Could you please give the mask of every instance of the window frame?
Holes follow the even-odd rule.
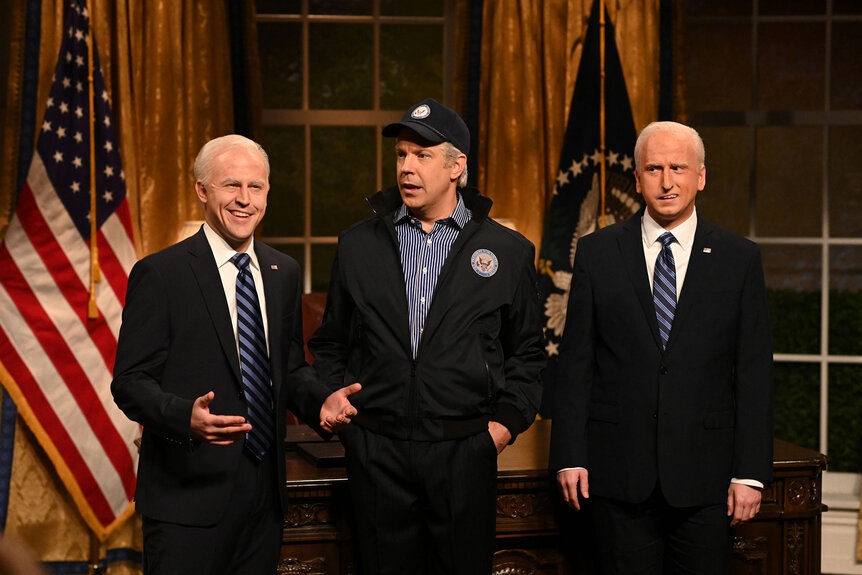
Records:
[[[338,236],[312,235],[312,161],[311,128],[325,126],[352,127],[374,127],[376,132],[376,190],[368,190],[369,195],[382,188],[387,179],[383,171],[385,149],[381,130],[385,125],[400,120],[405,110],[386,110],[380,108],[380,31],[382,25],[402,24],[407,25],[440,25],[443,36],[443,93],[445,102],[452,102],[455,43],[455,0],[443,0],[443,16],[381,16],[380,0],[373,0],[372,15],[338,15],[310,14],[308,0],[302,0],[300,14],[256,14],[257,23],[300,23],[302,32],[302,106],[298,109],[262,109],[263,128],[281,126],[302,126],[304,134],[303,234],[290,236],[265,235],[266,226],[260,240],[275,247],[300,245],[303,249],[303,293],[312,292],[312,247],[316,245],[336,245]],[[314,109],[310,107],[309,86],[310,68],[309,29],[311,25],[320,23],[369,24],[373,25],[373,108],[356,110],[336,109]]]

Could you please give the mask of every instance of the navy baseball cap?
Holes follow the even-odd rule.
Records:
[[[408,128],[424,139],[435,144],[446,142],[450,142],[465,155],[469,153],[470,143],[470,135],[469,130],[464,122],[455,111],[431,98],[427,98],[406,111],[400,122],[392,123],[383,128],[382,133],[384,137],[396,137],[402,128]]]

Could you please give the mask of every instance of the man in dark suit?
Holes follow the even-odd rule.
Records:
[[[356,413],[346,397],[360,387],[356,385],[333,392],[317,382],[305,361],[302,344],[300,268],[293,259],[253,239],[254,230],[264,215],[269,187],[269,163],[263,148],[249,139],[234,135],[214,139],[202,147],[195,162],[196,192],[205,212],[205,223],[196,235],[138,262],[131,271],[111,390],[117,404],[129,418],[143,425],[135,506],[143,516],[144,572],[168,574],[275,573],[286,501],[283,439],[287,407],[310,423],[331,431]]]
[[[560,358],[549,461],[567,504],[580,510],[579,495],[592,501],[599,565],[602,573],[727,573],[730,553],[729,526],[750,520],[759,511],[762,486],[772,478],[772,350],[765,287],[759,248],[754,243],[710,224],[695,211],[695,198],[706,182],[703,143],[696,131],[678,123],[658,122],[643,129],[635,148],[637,188],[647,207],[632,218],[584,237],[578,241]]]

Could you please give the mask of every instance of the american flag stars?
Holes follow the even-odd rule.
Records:
[[[68,27],[53,78],[38,146],[43,158],[52,158],[47,167],[48,174],[67,210],[84,238],[89,237],[90,148],[90,120],[87,11],[76,3],[73,7],[73,23]],[[108,188],[108,181],[116,182],[117,175],[123,175],[110,115],[110,100],[96,54],[93,77],[95,132],[96,193],[100,200],[97,209],[99,226],[125,197],[125,183]],[[75,189],[56,182],[76,182]]]
[[[575,179],[582,174],[587,174],[590,178],[598,167],[601,160],[601,154],[599,149],[595,149],[591,154],[583,154],[580,161],[573,159],[568,169],[564,171],[560,170],[556,178],[557,184],[553,192],[556,196],[564,186],[574,183]],[[606,151],[605,158],[608,167],[619,165],[623,172],[631,172],[633,169],[633,158],[625,154],[621,154],[610,149]]]

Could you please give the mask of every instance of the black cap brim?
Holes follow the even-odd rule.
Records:
[[[407,128],[414,132],[424,139],[431,143],[437,144],[449,140],[437,131],[425,124],[420,122],[403,121],[389,124],[383,128],[382,133],[383,137],[397,137],[402,128]]]

